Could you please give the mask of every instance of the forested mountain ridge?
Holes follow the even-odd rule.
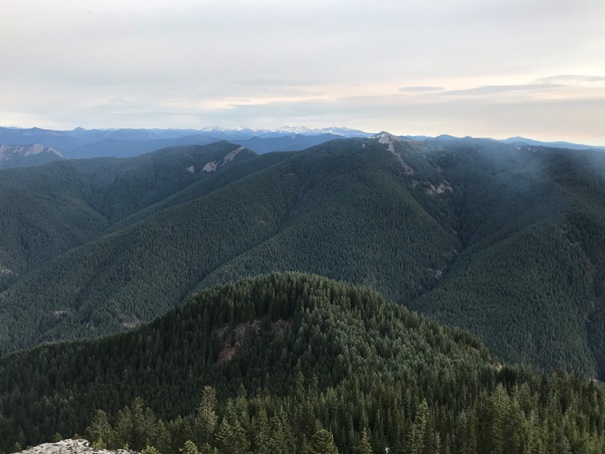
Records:
[[[98,447],[129,447],[139,450],[150,444],[165,454],[196,445],[202,452],[344,453],[401,452],[436,453],[510,453],[571,452],[601,453],[605,445],[605,392],[591,381],[557,372],[550,377],[500,365],[477,340],[462,331],[444,327],[408,311],[400,305],[385,302],[376,292],[315,276],[291,273],[262,276],[206,290],[182,307],[137,330],[90,341],[54,344],[10,355],[0,360],[0,451],[84,432]]]
[[[131,159],[103,159],[74,161],[68,160],[34,168],[4,169],[0,173],[0,291],[57,256],[95,238],[111,226],[125,217],[161,200],[197,181],[212,177],[215,173],[203,171],[203,166],[209,163],[219,164],[219,171],[253,156],[248,150],[242,150],[238,146],[222,142],[206,147],[184,147],[160,151]],[[222,160],[236,150],[240,150],[232,155],[225,164]]]
[[[596,366],[598,375],[603,375],[603,353],[605,346],[603,326],[605,267],[605,156],[599,153],[520,147],[510,150],[494,144],[471,148],[467,142],[434,154],[435,162],[444,169],[444,175],[453,182],[459,237],[464,247],[443,283],[436,289],[409,305],[413,308],[432,315],[445,322],[468,328],[481,336],[498,356],[533,365],[539,357],[541,364],[587,371]]]
[[[270,152],[300,150],[338,138],[371,137],[373,133],[339,127],[316,129],[288,126],[273,130],[211,127],[200,129],[88,129],[78,128],[70,131],[41,129],[36,127],[24,129],[0,127],[0,144],[17,144],[24,145],[36,143],[55,148],[67,158],[84,159],[99,157],[131,157],[163,148],[187,145],[206,145],[223,140],[241,145],[259,154]],[[507,144],[583,150],[605,151],[605,147],[592,146],[565,142],[543,142],[521,137],[512,137],[499,141]],[[420,141],[433,140],[431,136],[400,136],[400,138]],[[437,139],[460,139],[447,135],[439,135]]]
[[[242,272],[251,260],[249,274],[279,269],[314,271],[334,277],[369,283],[378,282],[392,294],[412,298],[433,285],[436,278],[424,268],[444,265],[454,253],[457,240],[429,215],[406,190],[401,168],[385,147],[376,141],[343,140],[299,154],[262,156],[225,170],[211,181],[225,180],[226,186],[207,192],[207,183],[201,181],[172,196],[169,203],[150,208],[145,218],[127,222],[122,229],[112,231],[98,239],[58,257],[34,274],[26,276],[1,294],[7,327],[12,328],[3,339],[4,352],[46,340],[104,333],[149,320],[185,300],[192,291]],[[401,286],[391,284],[400,271],[391,266],[394,260],[409,269],[410,279]],[[242,168],[257,162],[271,165],[229,183],[231,175],[241,176]],[[401,238],[400,228],[407,223],[407,234]],[[385,261],[382,250],[389,251],[389,260]],[[361,200],[364,209],[357,210]]]
[[[138,206],[112,218],[115,222],[79,248],[70,250],[12,284],[1,295],[0,352],[6,353],[44,341],[96,335],[138,325],[187,300],[195,291],[234,279],[274,271],[301,270],[374,287],[394,301],[478,334],[502,361],[529,364],[549,370],[558,368],[604,378],[605,186],[605,159],[601,153],[502,144],[491,140],[462,139],[404,140],[384,133],[373,139],[338,140],[295,153],[254,156],[197,180],[146,207]],[[119,197],[105,201],[108,211]]]

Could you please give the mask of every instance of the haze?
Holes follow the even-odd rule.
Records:
[[[371,131],[386,130],[399,134],[447,134],[498,137],[521,135],[540,140],[565,140],[605,146],[605,2],[599,0],[562,1],[558,0],[364,1],[203,1],[27,0],[0,0],[0,53],[2,57],[0,126],[40,127],[53,129],[150,127],[199,128],[206,126],[273,128],[286,124],[312,127],[343,126]]]

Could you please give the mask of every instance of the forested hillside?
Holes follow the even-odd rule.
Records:
[[[412,313],[400,305],[385,302],[377,292],[314,276],[293,273],[263,276],[204,291],[184,306],[133,332],[90,341],[50,345],[11,355],[0,361],[0,450],[7,450],[83,432],[98,446],[126,446],[139,450],[150,444],[164,454],[197,449],[206,453],[382,453],[387,446],[394,453],[599,453],[605,448],[605,391],[593,382],[558,372],[549,377],[500,365],[479,342],[464,332],[444,327]]]
[[[468,140],[449,145],[443,150],[432,154],[433,163],[441,168],[453,187],[452,200],[456,210],[457,228],[463,249],[439,287],[410,304],[412,308],[434,316],[443,322],[467,328],[480,336],[499,357],[517,362],[591,373],[595,370],[603,378],[605,343],[603,317],[605,298],[605,155],[597,153],[535,148],[507,148],[499,145]]]
[[[339,141],[279,160],[272,154],[253,159],[271,166],[242,177],[241,171],[253,160],[226,169],[211,180],[196,182],[162,202],[124,220],[100,238],[54,259],[46,266],[16,282],[1,295],[6,335],[0,336],[4,352],[45,341],[106,333],[153,319],[188,298],[194,290],[232,277],[282,269],[315,272],[329,276],[373,285],[400,301],[411,300],[433,286],[437,280],[427,268],[442,269],[454,256],[459,240],[427,213],[407,189],[402,168],[384,146],[376,141]],[[399,283],[402,267],[406,270],[405,279]]]
[[[113,224],[129,215],[166,198],[193,183],[209,177],[213,174],[202,170],[209,161],[218,163],[239,147],[225,142],[220,142],[206,147],[190,146],[160,151],[132,159],[102,159],[58,162],[35,168],[0,170],[0,290],[4,289],[9,283],[45,264],[58,255],[95,238]],[[234,164],[254,155],[246,150],[232,154]],[[228,159],[224,164],[231,165],[232,160]]]
[[[8,232],[29,232],[22,222],[45,208],[44,224],[57,213],[61,220],[44,229],[51,240],[25,247],[17,240],[0,252],[15,262],[20,254],[40,255],[32,267],[1,264],[8,270],[22,269],[18,276],[4,272],[4,290],[0,295],[0,350],[2,354],[48,341],[97,335],[131,328],[185,302],[196,291],[231,280],[274,271],[305,271],[376,288],[391,300],[477,334],[503,362],[532,365],[551,372],[557,368],[605,379],[605,156],[595,152],[541,148],[474,139],[402,140],[384,133],[373,139],[338,140],[292,154],[238,155],[246,158],[212,172],[198,172],[201,166],[221,159],[202,156],[190,174],[184,160],[156,162],[149,166],[143,183],[133,170],[124,180],[103,178],[105,191],[97,198],[73,196],[75,185],[64,181],[60,171],[74,162],[25,170],[14,181],[36,181],[23,204],[9,204],[14,213],[6,218]],[[97,173],[108,161],[90,160],[77,164]],[[223,153],[232,151],[235,145],[215,144]],[[47,196],[62,187],[61,197]],[[68,226],[64,219],[82,219]],[[127,165],[114,159],[112,166]],[[22,214],[21,205],[32,207]]]

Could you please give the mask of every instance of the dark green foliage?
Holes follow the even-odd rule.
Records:
[[[97,335],[123,329],[151,319],[184,301],[197,289],[243,276],[278,270],[295,270],[320,273],[331,277],[375,286],[397,301],[410,300],[436,285],[435,275],[426,268],[443,268],[453,257],[459,241],[426,212],[408,191],[401,166],[389,151],[376,141],[340,141],[288,157],[267,155],[239,164],[191,185],[167,199],[132,215],[113,226],[110,232],[84,246],[61,255],[35,274],[30,274],[1,294],[6,315],[0,322],[0,351],[7,352],[46,341]],[[2,329],[9,331],[2,337]]]
[[[0,170],[0,285],[9,283],[46,263],[54,257],[96,237],[112,224],[185,188],[193,183],[202,181],[212,175],[200,170],[207,162],[216,161],[220,163],[236,146],[223,141],[206,147],[192,146],[169,149],[130,159],[101,159],[59,162],[37,168]],[[251,152],[245,151],[234,157],[237,162],[253,156]]]
[[[547,378],[525,370],[501,367],[479,342],[463,332],[437,325],[383,299],[374,291],[304,274],[272,274],[205,291],[183,307],[135,331],[91,341],[46,346],[8,356],[0,362],[0,449],[7,450],[17,442],[25,446],[50,439],[55,434],[86,433],[93,442],[111,447],[155,448],[163,454],[196,449],[200,452],[306,453],[333,452],[332,441],[340,453],[384,452],[386,446],[393,452],[508,453],[537,452],[554,452],[555,446],[569,446],[572,452],[602,453],[605,439],[605,391],[595,383],[559,372]]]
[[[314,454],[338,454],[338,451],[334,443],[334,439],[332,433],[324,429],[319,429],[313,436],[311,439],[310,448],[310,452]]]
[[[603,325],[605,253],[605,155],[586,152],[527,148],[513,149],[487,142],[463,141],[455,146],[434,153],[431,159],[443,168],[444,175],[453,185],[453,202],[457,211],[458,235],[464,247],[440,286],[409,304],[412,308],[431,315],[443,322],[466,328],[479,335],[496,355],[508,362],[524,363],[550,370],[560,367],[593,376],[603,377],[605,342]]]
[[[276,271],[304,271],[373,287],[392,300],[444,322],[471,330],[504,362],[536,366],[550,372],[557,368],[605,379],[605,154],[501,144],[487,140],[387,141],[368,139],[338,140],[299,153],[246,156],[213,174],[184,172],[197,147],[182,149],[175,159],[161,153],[130,160],[101,160],[66,162],[15,173],[1,173],[6,182],[8,216],[0,218],[4,226],[0,249],[0,355],[53,340],[87,337],[123,330],[150,320],[187,300],[195,291],[243,277]],[[223,158],[235,145],[214,144],[198,157],[194,168]],[[19,191],[8,190],[23,179]]]
[[[233,170],[232,178],[236,179],[263,166],[274,163],[277,157],[263,159],[244,169],[239,164],[252,156],[248,150],[242,150],[230,160],[223,161],[238,146],[222,142],[205,147],[183,147],[173,150],[165,150],[131,159],[100,159],[88,161],[70,161],[34,169],[1,172],[0,187],[0,269],[0,354],[51,339],[90,336],[117,329],[157,315],[158,307],[142,308],[140,313],[121,307],[121,297],[108,298],[106,293],[96,294],[105,286],[117,287],[119,279],[129,280],[137,268],[127,261],[141,259],[140,255],[128,256],[127,243],[135,250],[144,246],[146,235],[134,240],[118,233],[105,233],[105,240],[97,240],[104,231],[138,222],[129,214],[146,212],[151,213],[175,203],[171,197],[176,192],[183,200],[191,192],[199,196],[231,183],[229,176],[223,177],[223,168]],[[200,170],[207,162],[220,162],[219,171],[210,173]],[[165,226],[160,230],[166,239],[172,236],[171,226]],[[92,297],[94,304],[84,307]],[[161,269],[162,273],[169,274],[169,269]],[[194,175],[186,169],[194,167]],[[89,245],[76,248],[87,241]],[[172,300],[166,310],[176,303]]]

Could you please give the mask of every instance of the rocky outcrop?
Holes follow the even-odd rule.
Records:
[[[135,451],[129,451],[121,449],[117,450],[102,450],[94,449],[87,440],[79,439],[69,439],[53,443],[47,443],[19,452],[22,454],[135,454]]]
[[[232,151],[225,156],[223,160],[215,161],[210,161],[206,163],[202,169],[202,171],[208,172],[208,173],[217,171],[220,167],[234,160],[239,153],[246,148],[240,146],[240,147]]]

